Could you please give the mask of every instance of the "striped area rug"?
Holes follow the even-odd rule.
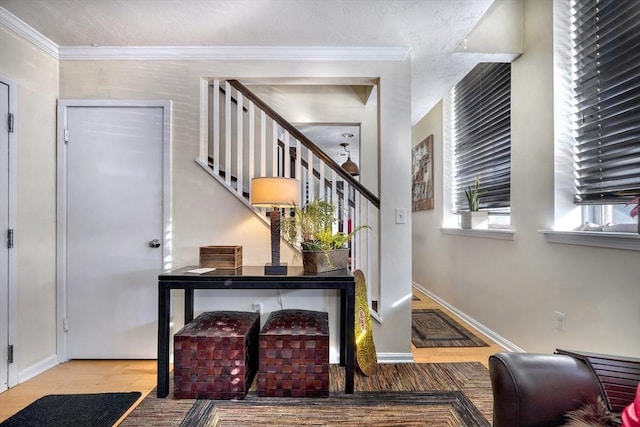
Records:
[[[489,345],[461,325],[441,310],[435,309],[414,309],[412,312],[412,343],[418,348],[443,347],[484,347]]]
[[[330,365],[330,398],[263,398],[250,391],[245,400],[227,401],[173,399],[171,394],[165,399],[156,399],[154,390],[124,421],[121,426],[270,426],[294,425],[353,426],[386,425],[423,426],[489,426],[492,415],[492,397],[488,370],[478,362],[463,363],[409,364],[380,364],[375,374],[369,377],[356,374],[354,395],[345,395],[342,389],[344,382],[344,369],[336,365]]]

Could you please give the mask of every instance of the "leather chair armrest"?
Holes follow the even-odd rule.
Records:
[[[597,377],[585,363],[570,356],[554,354],[516,353],[504,352],[489,356],[489,366],[493,397],[493,427],[538,427],[562,425],[565,421],[564,416],[566,412],[576,409],[584,402],[595,400],[600,393]]]

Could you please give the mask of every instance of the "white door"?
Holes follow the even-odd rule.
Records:
[[[16,198],[15,193],[17,173],[15,120],[13,113],[16,109],[17,92],[17,83],[0,74],[0,236],[0,384],[0,393],[17,383],[17,365],[13,359],[13,347],[17,333],[16,293],[17,289],[15,268],[16,264],[15,248],[13,234],[15,230]]]
[[[79,105],[70,101],[60,101],[59,109],[64,119],[63,141],[66,160],[66,258],[66,316],[62,324],[66,334],[66,358],[155,358],[157,350],[157,276],[162,271],[163,263],[165,199],[166,151],[168,147],[168,107],[161,105],[103,105],[99,102],[84,101],[95,105]]]

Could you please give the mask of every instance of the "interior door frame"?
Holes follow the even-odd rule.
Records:
[[[163,108],[162,175],[162,225],[163,229],[162,238],[162,251],[163,269],[170,269],[171,257],[171,220],[170,216],[171,208],[171,188],[170,184],[171,172],[170,160],[171,146],[171,100],[129,100],[99,99],[59,99],[57,109],[57,237],[57,249],[56,273],[57,289],[57,353],[58,363],[67,362],[67,338],[65,321],[68,313],[67,298],[67,164],[67,146],[65,140],[65,132],[67,128],[68,118],[67,112],[69,108],[114,107],[134,107]]]
[[[18,163],[17,158],[18,128],[17,124],[18,120],[17,108],[18,90],[17,82],[0,73],[0,82],[9,86],[9,112],[13,114],[14,120],[14,131],[8,133],[9,146],[8,151],[8,173],[9,177],[8,194],[8,227],[14,230],[14,245],[8,252],[8,321],[8,343],[14,346],[14,362],[8,365],[8,373],[7,384],[9,388],[18,384],[17,358],[19,351],[17,344],[18,314],[17,282],[18,278],[17,269],[17,237],[18,233],[17,224],[17,179]],[[7,343],[0,343],[1,346]]]

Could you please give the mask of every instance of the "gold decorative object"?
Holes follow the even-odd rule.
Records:
[[[367,298],[366,281],[363,272],[358,269],[353,272],[356,284],[355,295],[355,333],[356,355],[356,363],[359,369],[367,376],[374,374],[377,368],[377,355],[373,339],[372,324]]]

